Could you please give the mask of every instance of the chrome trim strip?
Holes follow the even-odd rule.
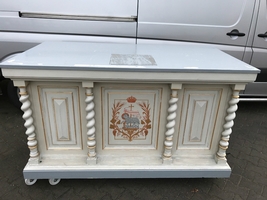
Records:
[[[267,98],[246,98],[240,97],[239,100],[242,101],[267,101]]]
[[[137,20],[137,16],[126,17],[112,16],[100,16],[74,15],[57,14],[41,13],[37,13],[23,12],[19,12],[19,16],[22,18],[30,18],[47,19],[51,19],[70,20],[76,20],[95,21],[103,21],[122,22],[136,22]]]

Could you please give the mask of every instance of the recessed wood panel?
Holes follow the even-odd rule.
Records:
[[[215,119],[217,116],[218,107],[221,96],[222,89],[213,89],[207,90],[202,91],[197,89],[190,89],[188,88],[184,90],[183,101],[183,105],[181,115],[181,119],[179,133],[178,149],[209,149],[211,145],[215,123]]]
[[[79,94],[79,87],[61,88],[51,88],[43,86],[39,86],[38,88],[41,105],[41,110],[43,118],[44,128],[44,132],[46,141],[47,149],[82,149],[81,136],[80,117]]]

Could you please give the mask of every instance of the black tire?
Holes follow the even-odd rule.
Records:
[[[12,80],[9,80],[7,87],[7,93],[10,100],[13,104],[15,106],[18,108],[20,108],[22,104],[19,100],[19,89],[16,87],[14,87],[13,82]]]

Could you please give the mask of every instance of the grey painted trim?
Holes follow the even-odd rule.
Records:
[[[36,69],[36,65],[10,65],[0,64],[1,68],[6,69],[25,69],[42,70],[54,70],[83,71],[102,71],[109,72],[107,71],[126,72],[154,72],[159,73],[163,72],[172,73],[216,73],[221,74],[219,73],[234,74],[256,74],[260,73],[260,70],[253,70],[255,71],[247,70],[234,70],[228,71],[230,70],[208,69],[168,69],[156,68],[152,66],[149,67],[151,68],[143,68],[141,69],[136,66],[122,65],[117,66],[113,65],[103,66],[99,67],[87,66],[89,67],[81,66],[82,67],[76,66],[38,66],[38,69]]]
[[[194,170],[190,169],[178,170],[143,170],[145,169],[139,170],[25,170],[24,168],[23,174],[25,179],[52,179],[50,178],[57,179],[89,179],[122,178],[226,178],[230,177],[231,169],[202,169]]]

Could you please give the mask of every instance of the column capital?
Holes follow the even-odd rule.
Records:
[[[174,90],[178,90],[182,88],[182,83],[171,83],[171,89]]]
[[[82,82],[82,87],[87,88],[93,88],[94,86],[94,82],[89,81],[86,81]]]
[[[24,80],[14,79],[13,78],[13,82],[14,86],[19,87],[26,87],[28,84],[28,82]]]
[[[236,85],[232,85],[232,90],[238,90],[236,91],[244,90],[246,85],[247,84],[234,84]]]

